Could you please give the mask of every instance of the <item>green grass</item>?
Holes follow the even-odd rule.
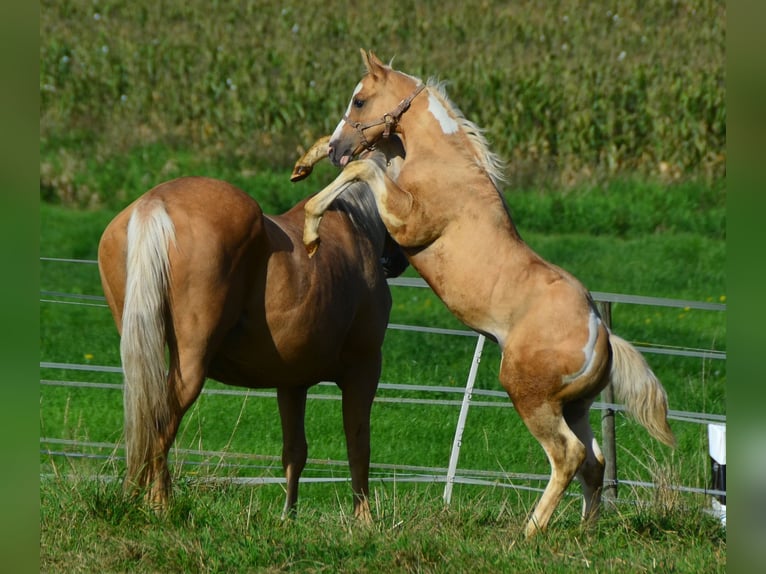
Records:
[[[724,572],[726,563],[725,533],[715,519],[694,510],[657,504],[624,508],[606,513],[595,529],[583,529],[573,516],[579,503],[566,501],[549,532],[527,543],[522,538],[523,511],[517,510],[520,496],[500,489],[456,498],[449,509],[440,505],[438,487],[428,485],[408,489],[394,483],[376,486],[372,502],[374,525],[364,528],[350,519],[344,502],[345,489],[322,485],[304,487],[307,498],[296,521],[280,522],[280,488],[185,484],[176,487],[174,504],[166,517],[156,518],[122,497],[117,484],[100,484],[82,480],[52,479],[41,483],[41,494],[50,503],[42,509],[41,571],[94,571],[231,572],[235,571],[368,572],[494,572],[514,570],[528,572],[566,572],[590,569],[599,572]]]
[[[697,233],[664,231],[624,238],[574,233],[551,235],[527,230],[520,224],[524,237],[540,254],[574,273],[592,290],[716,302],[725,300],[725,244],[714,234],[710,237]],[[41,361],[119,365],[118,340],[109,312],[102,308],[41,304]],[[385,346],[386,359],[382,381],[393,382],[463,386],[473,348],[473,339],[389,331]],[[726,350],[725,313],[616,304],[613,310],[614,331],[637,343],[708,349]],[[725,413],[725,362],[653,355],[649,359],[671,394],[671,408]],[[41,253],[46,256],[93,259],[101,231],[113,214],[107,211],[75,211],[41,204]],[[393,288],[394,303],[390,322],[452,328],[463,328],[428,289]],[[41,272],[41,289],[90,294],[100,293],[96,266],[43,262]],[[497,349],[489,344],[476,385],[480,388],[498,389],[496,378],[499,361]],[[103,380],[104,374],[83,372],[76,375],[82,380]],[[674,220],[674,212],[658,212],[654,220]],[[246,188],[259,190],[265,187],[258,178]],[[636,209],[648,212],[647,201],[641,204],[637,193]],[[589,195],[583,194],[584,213],[593,211],[586,208]],[[49,378],[64,376],[54,371],[43,375]],[[582,218],[586,232],[592,222]],[[508,197],[513,210],[515,196]],[[116,383],[119,378],[108,375]]]

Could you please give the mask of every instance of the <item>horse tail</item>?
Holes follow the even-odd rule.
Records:
[[[146,476],[148,462],[160,437],[160,430],[166,427],[170,417],[165,349],[168,307],[169,270],[168,247],[170,242],[175,240],[174,226],[161,200],[148,203],[139,202],[130,219],[127,232],[127,273],[120,350],[125,379],[124,392],[124,420],[128,481],[137,481],[137,486],[145,486],[141,477]]]
[[[675,446],[676,440],[667,422],[668,404],[666,391],[641,354],[636,348],[622,338],[610,333],[610,341],[613,355],[610,377],[617,400],[625,405],[629,413],[656,439],[671,447]]]

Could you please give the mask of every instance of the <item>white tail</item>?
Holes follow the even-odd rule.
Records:
[[[616,399],[625,405],[629,413],[635,417],[638,422],[644,426],[653,437],[670,446],[675,446],[676,441],[667,421],[668,404],[665,390],[639,351],[624,339],[610,333],[610,341],[613,353],[612,367],[610,376]]]
[[[169,418],[167,371],[165,356],[166,332],[165,324],[169,275],[168,246],[170,241],[175,241],[174,226],[161,200],[148,203],[138,203],[129,221],[127,236],[127,274],[120,349],[125,378],[124,395],[124,416],[128,481],[140,481],[158,438],[159,429],[164,428]]]

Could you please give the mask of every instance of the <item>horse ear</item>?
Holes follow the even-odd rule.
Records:
[[[368,72],[372,77],[377,79],[383,75],[385,71],[385,66],[371,50],[368,54],[364,49],[360,49],[363,61]]]

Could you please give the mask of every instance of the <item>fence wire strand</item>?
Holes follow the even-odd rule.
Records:
[[[282,472],[280,456],[172,448],[172,463],[185,466],[223,468],[238,471]],[[40,437],[41,456],[108,461],[124,461],[124,455],[115,454],[124,448],[122,444],[82,441],[51,437]],[[462,469],[451,480],[460,484],[483,486],[497,486],[542,492],[543,488],[521,484],[517,481],[547,481],[550,475]],[[446,482],[448,468],[372,463],[370,467],[371,480],[381,482]],[[595,301],[718,311],[726,311],[726,304],[596,292],[591,292]],[[340,472],[347,472],[347,461],[309,459],[301,482],[350,482],[350,476],[334,476]],[[40,303],[108,308],[104,296],[41,290]],[[726,351],[659,345],[635,345],[640,352],[726,361]],[[463,387],[400,384],[381,382],[378,390],[393,392],[436,393],[464,393]],[[190,480],[250,485],[263,484],[283,484],[286,478],[275,476],[225,476],[221,477],[194,477]],[[122,368],[113,366],[51,362],[40,362],[40,370],[84,371],[122,374]],[[478,333],[466,330],[389,323],[388,329],[438,335],[478,337]],[[378,396],[375,400],[379,403],[460,406],[461,400],[398,396]],[[669,419],[697,424],[726,423],[726,415],[671,410],[668,414]],[[123,390],[123,383],[88,382],[46,379],[40,378],[40,385],[48,386],[110,390]],[[471,401],[471,407],[514,408],[504,392],[475,388],[471,394],[499,400],[495,401]],[[204,388],[202,394],[276,399],[276,391],[212,389]],[[391,287],[428,288],[421,278],[400,278],[388,280]],[[726,491],[677,485],[663,486],[672,490],[709,495],[725,495]],[[96,260],[39,257],[41,261],[58,263],[96,265]],[[654,483],[618,479],[620,485],[645,488],[660,488]],[[592,409],[625,412],[625,406],[598,402],[593,404]],[[339,393],[321,394],[313,393],[307,396],[313,400],[342,400]],[[93,475],[93,479],[109,481],[118,479],[111,475]],[[57,476],[41,472],[40,479],[49,479]],[[254,462],[222,462],[226,459],[249,460]],[[334,387],[334,383],[323,382],[318,385]],[[617,499],[630,504],[636,501]],[[269,464],[253,464],[259,460]]]

